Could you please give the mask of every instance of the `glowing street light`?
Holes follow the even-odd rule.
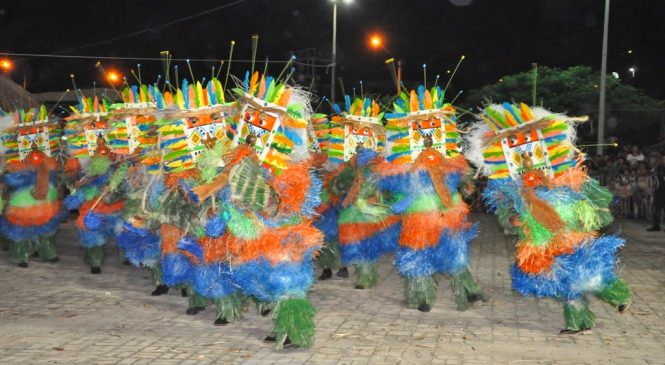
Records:
[[[13,68],[13,64],[9,59],[5,58],[0,60],[0,69],[5,73],[9,73],[12,69]]]
[[[383,40],[380,35],[376,34],[375,34],[371,36],[369,42],[371,47],[375,49],[376,49],[380,48],[383,44]]]
[[[118,83],[121,79],[121,75],[117,72],[112,70],[106,73],[106,79],[110,84],[114,84]]]
[[[635,67],[631,67],[627,70],[631,73],[632,77],[635,77],[636,69]]]

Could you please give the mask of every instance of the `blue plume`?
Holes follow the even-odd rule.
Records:
[[[183,95],[184,103],[185,108],[190,108],[189,92],[188,89],[189,84],[187,80],[188,79],[183,79],[181,90]]]
[[[215,263],[213,264],[201,265],[194,268],[193,273],[193,278],[192,283],[196,292],[205,297],[211,299],[216,299],[224,297],[234,293],[238,290],[237,286],[233,284],[233,270],[231,270],[227,264],[221,263]]]
[[[383,255],[392,253],[397,250],[401,228],[401,223],[396,223],[378,232],[367,239],[347,244],[341,245],[340,250],[342,263],[346,265],[364,263],[373,263],[379,260]]]
[[[347,112],[350,112],[351,106],[351,100],[349,95],[345,95],[344,97],[345,103],[345,107]]]
[[[163,256],[161,264],[162,272],[162,280],[165,285],[170,286],[175,286],[183,284],[187,284],[192,280],[193,266],[190,260],[182,253],[176,253],[174,254],[168,254]]]
[[[265,79],[265,91],[264,95],[261,96],[261,98],[265,98],[270,86],[274,80],[273,77],[269,76]]]
[[[250,73],[248,69],[245,74],[245,77],[243,82],[244,90],[247,92],[249,92],[249,89]]]
[[[226,223],[222,217],[218,215],[213,217],[206,222],[205,231],[206,235],[215,238],[222,236],[226,230]]]
[[[301,297],[305,296],[308,289],[312,284],[314,275],[311,257],[314,251],[309,251],[305,256],[301,263],[284,262],[273,266],[271,263],[263,259],[247,262],[234,268],[234,278],[235,282],[246,294],[251,295],[262,301],[273,302],[278,300],[287,295],[291,297]]]
[[[181,238],[178,242],[176,247],[179,249],[190,253],[201,261],[203,260],[203,249],[195,239],[189,236],[186,236]]]
[[[284,132],[285,136],[295,143],[295,144],[299,146],[303,145],[303,140],[297,132],[289,128],[284,128]]]
[[[132,85],[131,88],[131,92],[133,93],[134,99],[137,103],[139,101],[139,97],[138,86],[136,85]]]
[[[522,118],[518,115],[513,107],[513,105],[507,102],[505,102],[502,104],[505,109],[510,112],[517,121],[522,120]]]
[[[206,88],[208,93],[208,97],[210,104],[211,105],[218,104],[219,102],[216,95],[212,81],[209,81],[207,84]]]
[[[93,211],[89,211],[85,216],[83,222],[84,220],[85,227],[90,230],[95,231],[101,229],[103,225],[104,221],[104,216],[101,214],[97,213]]]
[[[335,113],[339,115],[342,115],[343,113],[342,109],[341,109],[337,103],[336,103],[332,105],[332,107]]]
[[[363,100],[363,105],[361,113],[362,116],[367,116],[366,113],[367,107],[368,109],[371,105],[371,99],[369,98],[365,98],[364,102]]]
[[[425,88],[423,85],[419,85],[417,91],[418,98],[419,104],[420,109],[423,110],[425,109],[424,100],[424,96]]]
[[[444,93],[440,86],[436,86],[436,91],[438,96],[438,100],[436,102],[436,108],[439,109],[443,106],[444,98]]]

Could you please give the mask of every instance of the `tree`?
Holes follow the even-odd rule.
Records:
[[[600,73],[586,66],[575,66],[564,70],[556,68],[539,66],[537,84],[537,105],[542,106],[554,112],[559,112],[574,116],[588,115],[591,120],[578,128],[578,135],[592,141],[595,134],[598,114],[599,90]],[[617,136],[622,143],[633,143],[646,144],[655,143],[665,129],[665,119],[662,115],[665,111],[664,103],[645,95],[643,91],[632,86],[622,83],[620,79],[608,75],[606,97],[606,136]],[[531,70],[521,73],[505,76],[498,82],[470,92],[462,104],[466,109],[475,110],[490,102],[500,103],[505,101],[532,104],[532,94],[533,74]]]

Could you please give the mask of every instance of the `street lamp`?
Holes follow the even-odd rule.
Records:
[[[106,80],[112,85],[116,84],[117,83],[121,80],[121,75],[117,72],[112,70],[106,73]]]
[[[635,77],[636,69],[635,67],[631,67],[628,69],[631,74],[633,78]]]
[[[331,95],[330,99],[332,104],[336,103],[335,102],[335,91],[336,69],[336,55],[337,21],[337,7],[338,3],[342,2],[346,3],[350,3],[354,0],[331,0],[333,3],[333,25],[332,48],[332,59],[331,82]]]
[[[12,70],[13,66],[13,64],[9,59],[5,58],[0,60],[0,68],[3,72],[4,73],[8,73]]]

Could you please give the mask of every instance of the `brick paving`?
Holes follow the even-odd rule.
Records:
[[[242,321],[223,327],[212,326],[215,316],[212,307],[194,317],[185,315],[186,301],[174,289],[166,296],[150,297],[153,288],[148,271],[123,265],[112,247],[101,275],[90,275],[71,227],[66,225],[57,237],[62,262],[50,264],[33,261],[27,270],[9,264],[5,254],[0,256],[0,364],[273,364],[564,364],[665,364],[665,232],[645,232],[646,222],[619,220],[610,230],[621,230],[629,243],[622,253],[622,275],[632,286],[635,302],[627,314],[619,315],[610,307],[592,298],[591,308],[597,314],[598,326],[588,333],[571,336],[556,335],[563,325],[561,307],[553,301],[519,297],[511,292],[508,268],[512,260],[514,240],[502,236],[493,216],[479,215],[473,218],[481,222],[481,233],[472,246],[472,271],[492,300],[464,312],[456,312],[447,278],[439,279],[439,298],[430,314],[404,308],[400,278],[391,265],[391,258],[385,258],[380,265],[382,280],[376,288],[364,291],[353,289],[353,281],[336,278],[314,285],[309,295],[318,310],[316,343],[314,349],[278,351],[261,341],[271,328],[270,319],[261,317],[252,306]]]

